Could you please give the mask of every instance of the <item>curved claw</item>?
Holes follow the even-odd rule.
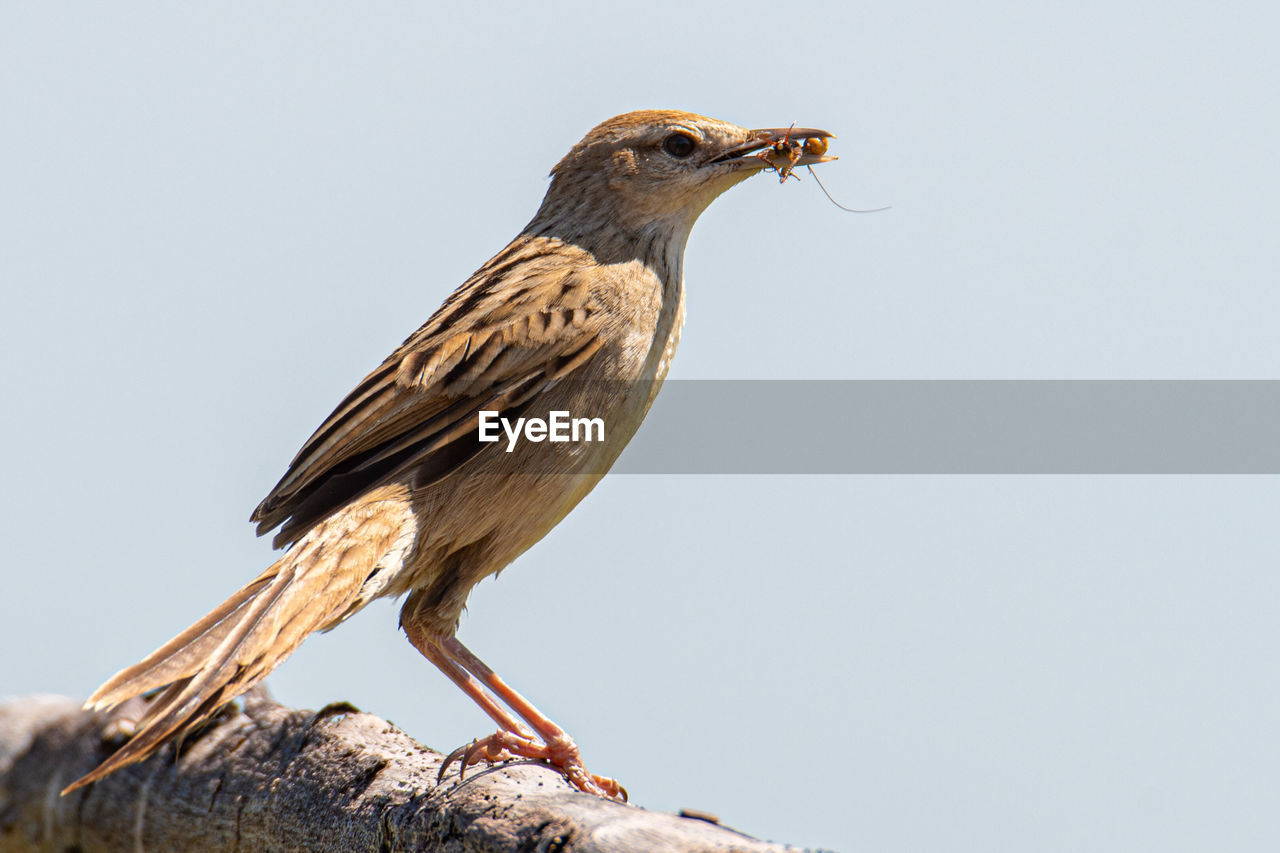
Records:
[[[464,754],[468,754],[478,741],[474,740],[470,744],[466,744],[457,748],[447,755],[441,764],[437,776],[437,784],[441,783],[450,765]],[[464,760],[459,769],[460,779],[463,778],[467,764]]]

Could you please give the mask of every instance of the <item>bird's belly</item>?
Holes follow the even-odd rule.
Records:
[[[502,569],[554,528],[600,481],[640,425],[657,389],[657,379],[626,381],[596,377],[563,382],[538,398],[536,406],[522,412],[523,424],[511,415],[495,430],[498,438],[448,477],[414,493],[414,506],[418,524],[418,540],[395,583],[383,594],[398,595],[415,589],[424,591],[415,603],[418,614],[442,632],[453,631],[472,585]],[[568,440],[553,440],[550,433],[553,418]],[[546,430],[528,427],[533,419],[546,423]],[[575,441],[573,420],[579,420]]]

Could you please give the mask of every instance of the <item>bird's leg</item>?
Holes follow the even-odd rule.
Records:
[[[534,734],[494,698],[479,681],[445,653],[436,637],[406,624],[405,630],[410,642],[430,661],[434,664],[461,689],[504,730],[528,740],[534,740]]]
[[[497,723],[502,734],[509,734],[514,743],[537,743],[535,735],[491,694],[478,680],[445,654],[434,636],[406,627],[406,632],[412,644],[470,697]],[[494,737],[472,742],[456,749],[445,757],[438,770],[437,781],[442,780],[453,761],[460,761],[459,772],[464,773],[466,767],[482,759],[490,761],[512,760],[520,754],[509,750]]]
[[[472,675],[509,707],[537,733],[540,743],[510,729],[498,732],[473,744],[464,754],[464,764],[479,759],[481,753],[505,752],[529,758],[544,760],[561,771],[569,781],[581,790],[601,796],[626,800],[626,791],[616,780],[587,772],[580,751],[568,733],[551,720],[511,687],[495,672],[455,637],[451,635],[439,639],[441,651]]]
[[[498,725],[499,731],[456,750],[444,759],[439,772],[440,779],[455,760],[460,761],[460,772],[470,765],[482,760],[493,761],[522,757],[544,761],[561,771],[573,785],[583,791],[605,797],[626,799],[626,792],[615,780],[589,773],[583,764],[579,750],[570,736],[500,678],[494,671],[451,635],[442,636],[406,623],[404,628],[412,644],[479,705]]]

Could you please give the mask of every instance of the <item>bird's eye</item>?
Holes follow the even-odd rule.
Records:
[[[697,144],[695,139],[684,133],[673,133],[664,140],[663,145],[664,151],[674,157],[683,159],[691,155]]]

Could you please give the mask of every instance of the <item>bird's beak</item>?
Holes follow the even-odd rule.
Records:
[[[790,162],[790,167],[807,166],[837,160],[835,156],[827,156],[825,140],[834,138],[833,134],[824,130],[809,128],[793,128],[775,128],[755,129],[748,131],[749,141],[711,160],[708,164],[721,164],[736,169],[759,169],[776,168],[779,164],[770,159],[770,148],[784,156],[789,152],[797,158]],[[806,146],[806,140],[816,140]]]

